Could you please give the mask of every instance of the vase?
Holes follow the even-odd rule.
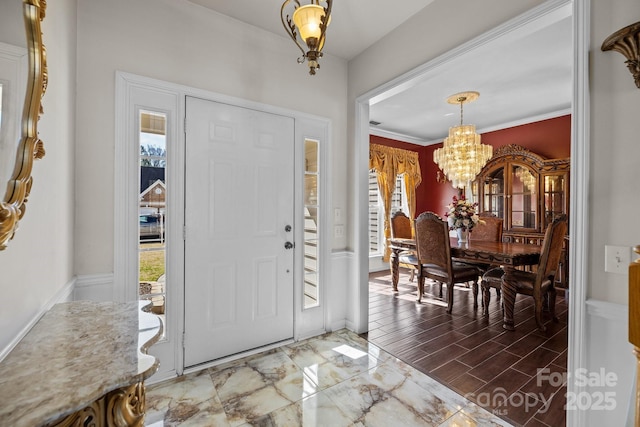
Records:
[[[460,244],[469,242],[468,241],[468,235],[469,231],[467,229],[457,228],[456,231],[459,245]]]

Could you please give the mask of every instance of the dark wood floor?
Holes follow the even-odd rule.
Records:
[[[456,285],[452,315],[447,314],[445,301],[439,298],[439,287],[427,280],[422,305],[416,302],[416,284],[409,282],[409,274],[403,270],[400,275],[399,292],[392,292],[391,277],[388,271],[372,273],[369,280],[370,304],[368,340],[516,426],[564,426],[566,382],[562,380],[567,364],[567,306],[562,296],[557,297],[556,308],[560,323],[555,323],[545,316],[547,331],[543,333],[537,329],[533,315],[533,299],[527,296],[518,295],[515,306],[514,317],[516,324],[516,331],[507,331],[502,328],[502,311],[494,290],[491,290],[491,300],[488,318],[482,315],[481,309],[473,310],[473,292],[462,285]],[[547,369],[538,374],[540,368]]]

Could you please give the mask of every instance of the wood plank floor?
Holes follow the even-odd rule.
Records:
[[[546,426],[553,427],[565,425],[565,402],[566,384],[567,350],[567,306],[562,296],[557,297],[556,310],[560,321],[555,323],[545,316],[547,332],[540,332],[535,325],[532,297],[518,295],[514,312],[516,331],[507,331],[502,328],[502,312],[499,300],[492,288],[489,317],[482,316],[481,308],[473,310],[473,292],[462,285],[456,285],[452,315],[447,314],[445,301],[439,298],[439,286],[427,280],[422,305],[416,302],[416,282],[409,282],[409,273],[402,269],[397,293],[392,291],[390,273],[386,271],[369,274],[369,332],[363,335],[371,342],[492,412],[515,426]]]

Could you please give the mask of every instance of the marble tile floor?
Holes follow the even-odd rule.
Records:
[[[509,424],[374,345],[355,333],[343,329],[183,376],[176,379],[148,386],[146,395],[147,411],[146,425],[150,427],[193,426],[404,426],[509,426]]]

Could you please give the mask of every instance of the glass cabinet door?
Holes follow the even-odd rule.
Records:
[[[544,227],[551,223],[555,217],[566,212],[566,174],[562,173],[563,174],[549,175],[544,176]]]
[[[483,183],[483,191],[482,210],[485,212],[489,212],[498,217],[504,218],[505,204],[505,191],[504,168],[499,168],[486,176]]]
[[[511,228],[533,229],[537,229],[537,195],[538,184],[536,176],[537,174],[525,166],[519,165],[512,165],[511,184]]]

